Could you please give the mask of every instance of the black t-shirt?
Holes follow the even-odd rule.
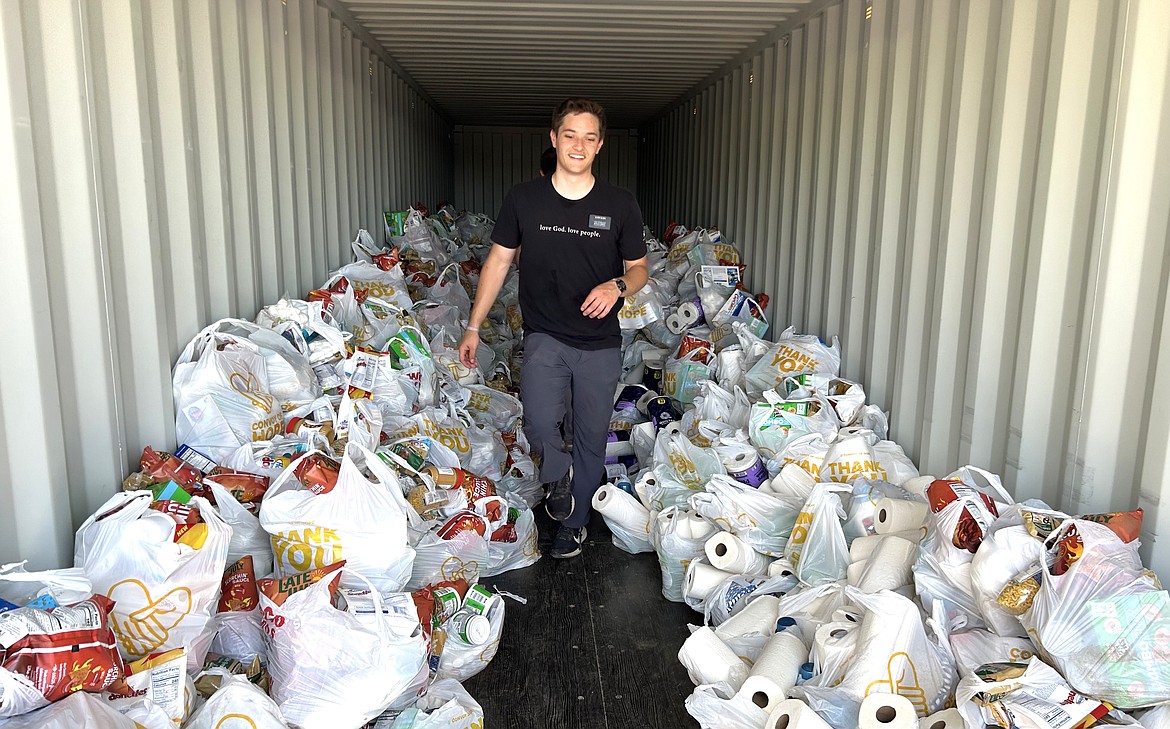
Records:
[[[620,299],[603,319],[590,319],[579,310],[593,287],[624,274],[623,260],[638,260],[646,255],[641,211],[632,193],[597,179],[592,190],[580,200],[567,200],[554,189],[550,177],[539,177],[513,187],[504,200],[492,236],[492,241],[508,248],[523,247],[519,295],[525,330],[547,334],[577,349],[592,350],[621,346],[621,335],[617,315],[622,303]]]

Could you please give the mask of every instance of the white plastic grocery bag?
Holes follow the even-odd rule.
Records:
[[[220,677],[220,687],[208,700],[193,713],[186,724],[184,729],[287,729],[286,724],[278,706],[266,693],[242,676],[233,674],[222,668],[212,668],[204,673]]]
[[[261,525],[258,518],[242,506],[229,491],[214,480],[214,476],[209,476],[204,482],[214,496],[219,514],[231,529],[231,535],[226,562],[232,564],[244,556],[252,556],[255,575],[259,578],[268,577],[273,571],[273,554],[270,538]]]
[[[488,541],[488,561],[481,573],[481,577],[489,577],[529,566],[538,561],[541,557],[538,541],[538,534],[533,513],[526,505],[513,499],[507,499],[518,512],[514,525],[516,541]]]
[[[747,697],[736,694],[729,699],[720,698],[713,686],[702,685],[697,687],[685,701],[685,709],[699,724],[702,729],[759,729],[764,726],[769,715]]]
[[[405,278],[399,265],[396,265],[387,272],[378,266],[361,260],[342,267],[334,272],[322,288],[328,289],[344,277],[349,281],[352,288],[368,297],[379,299],[409,311],[413,304],[409,294]]]
[[[889,591],[867,594],[853,588],[846,588],[846,595],[851,602],[866,610],[857,635],[856,648],[840,682],[834,686],[821,685],[816,678],[796,690],[804,694],[813,708],[835,726],[856,726],[857,711],[863,698],[874,693],[898,693],[910,700],[920,718],[941,709],[951,695],[957,679],[953,658],[940,627],[929,617],[924,624],[917,605],[902,595]]]
[[[99,695],[78,690],[63,699],[35,711],[5,720],[0,723],[5,729],[169,729],[170,721],[165,725],[145,726],[120,713]]]
[[[302,487],[295,475],[297,465],[311,453],[299,458],[282,473],[270,487],[261,506],[260,523],[272,538],[276,576],[284,577],[345,560],[349,568],[342,578],[342,586],[357,588],[357,574],[370,581],[380,590],[390,592],[401,590],[410,579],[415,551],[408,545],[407,520],[418,516],[406,501],[397,477],[379,458],[358,444],[350,443],[341,461],[336,487],[320,495]],[[369,481],[359,468],[358,458],[375,480]]]
[[[487,640],[483,645],[473,646],[463,642],[456,637],[449,635],[442,652],[437,679],[453,679],[460,682],[465,681],[486,668],[498,651],[505,618],[505,600],[500,600],[487,616],[490,623],[490,630]]]
[[[683,591],[686,571],[691,561],[703,554],[705,538],[693,538],[679,530],[680,516],[686,512],[677,506],[671,506],[651,517],[651,542],[657,552],[662,578],[662,592],[665,598],[674,602],[684,602]]]
[[[662,386],[663,394],[683,403],[691,403],[700,392],[700,383],[712,378],[712,366],[706,362],[708,358],[703,349],[695,349],[680,358],[668,358],[664,365]]]
[[[76,567],[54,570],[28,572],[25,568],[26,561],[14,563],[0,565],[0,598],[19,606],[24,606],[45,595],[49,595],[60,605],[67,605],[84,600],[93,594],[92,584],[82,569]]]
[[[279,400],[269,391],[268,373],[264,355],[259,346],[245,338],[219,332],[217,323],[206,328],[193,338],[178,358],[173,373],[172,387],[176,417],[176,436],[179,443],[187,445],[217,461],[227,457],[241,445],[253,441],[270,440],[283,432],[284,424]]]
[[[888,441],[879,441],[876,435],[863,429],[848,433],[841,433],[831,441],[822,463],[819,477],[824,480],[842,483],[849,483],[859,478],[887,481],[898,486],[919,475],[918,470],[898,445]]]
[[[489,551],[487,539],[474,532],[466,531],[457,534],[450,539],[440,538],[434,530],[426,532],[415,546],[415,556],[411,578],[404,589],[413,591],[434,583],[462,579],[475,585],[488,563]]]
[[[389,729],[483,729],[484,723],[483,709],[458,681],[451,679],[441,679],[436,681],[427,689],[427,693],[417,701],[414,707],[402,713]]]
[[[200,669],[213,635],[213,621],[232,531],[206,499],[193,497],[190,504],[198,508],[206,526],[206,538],[199,549],[174,541],[176,522],[170,515],[151,509],[152,495],[148,492],[122,492],[114,495],[76,531],[75,566],[82,568],[91,579],[95,594],[103,594],[117,602],[110,617],[123,656],[133,660],[176,648],[186,648],[189,672]]]
[[[777,337],[773,346],[746,374],[746,381],[752,392],[762,392],[776,387],[788,375],[804,372],[808,373],[838,375],[841,361],[839,341],[834,337],[832,345],[827,345],[815,335],[797,335],[794,327],[789,327]]]
[[[714,452],[696,447],[680,432],[671,432],[665,429],[658,434],[654,451],[655,469],[662,469],[676,481],[693,490],[701,489],[714,474],[726,474],[726,469]]]
[[[385,615],[378,589],[358,573],[343,566],[342,580],[368,588],[375,610],[363,616],[333,607],[330,579],[326,578],[290,596],[279,606],[261,590],[260,600],[269,646],[269,670],[272,681],[271,694],[288,724],[306,729],[330,729],[360,726],[378,715],[414,680],[426,658],[425,641],[416,622],[414,635],[395,632],[399,622]]]
[[[851,491],[848,486],[825,483],[817,483],[797,517],[784,550],[784,555],[792,565],[799,580],[809,586],[838,581],[844,578],[850,562],[848,547],[843,529],[842,521],[845,515],[840,496]]]
[[[704,490],[693,495],[689,500],[690,507],[699,514],[715,522],[721,529],[731,532],[757,551],[772,556],[780,556],[784,551],[794,525],[799,505],[749,486],[722,474],[714,474],[707,482]]]

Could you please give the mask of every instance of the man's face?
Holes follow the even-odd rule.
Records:
[[[557,154],[558,168],[570,174],[581,174],[590,170],[594,159],[603,144],[600,133],[600,121],[595,115],[588,113],[578,113],[565,116],[558,130],[549,133]]]

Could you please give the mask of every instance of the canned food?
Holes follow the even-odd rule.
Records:
[[[433,625],[437,626],[441,625],[451,618],[460,610],[462,601],[459,593],[454,587],[446,586],[433,588],[434,606],[432,621]]]
[[[456,638],[467,645],[478,646],[486,644],[490,636],[491,624],[487,617],[470,611],[460,611],[452,620],[450,630]]]
[[[488,616],[501,600],[500,596],[491,592],[485,588],[479,585],[471,587],[464,601],[463,609],[479,615]]]

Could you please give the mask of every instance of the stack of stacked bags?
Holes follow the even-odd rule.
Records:
[[[264,308],[255,319],[218,321],[193,337],[174,366],[177,449],[144,449],[138,470],[77,531],[74,568],[28,573],[20,563],[0,567],[0,727],[124,727],[217,729],[245,716],[255,728],[476,726],[484,714],[460,683],[484,668],[497,651],[504,620],[504,601],[479,581],[540,559],[531,509],[541,490],[520,424],[517,373],[521,332],[514,270],[487,322],[477,369],[461,367],[454,347],[466,324],[491,220],[445,207],[432,217],[417,209],[388,217],[387,245],[379,248],[364,230],[352,244],[355,259],[302,299],[284,299]]]
[[[686,708],[705,727],[735,729],[977,728],[1072,729],[1108,724],[1168,728],[1170,693],[1170,598],[1137,554],[1142,511],[1073,516],[1036,501],[1016,503],[997,475],[969,465],[941,478],[921,474],[899,445],[888,439],[888,416],[867,400],[862,384],[840,376],[840,346],[789,328],[767,342],[760,298],[744,293],[738,252],[713,230],[684,231],[674,224],[660,243],[647,232],[652,268],[651,284],[625,305],[625,369],[611,424],[611,479],[595,502],[614,532],[614,544],[630,552],[656,551],[666,598],[687,603],[704,617],[678,653],[696,686]],[[738,266],[738,277],[722,274],[718,266]]]

